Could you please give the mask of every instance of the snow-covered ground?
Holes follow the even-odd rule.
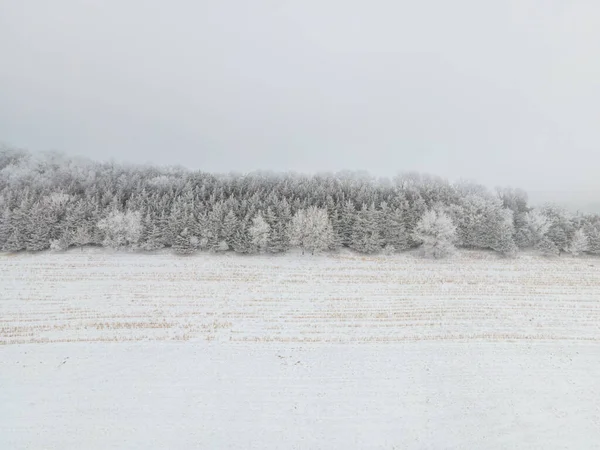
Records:
[[[600,448],[600,260],[591,258],[549,260],[527,255],[508,261],[487,253],[468,252],[445,261],[422,260],[412,255],[365,257],[349,253],[321,256],[242,257],[234,255],[199,255],[187,258],[164,253],[141,255],[88,249],[82,252],[0,255],[0,449],[201,448],[362,448]]]

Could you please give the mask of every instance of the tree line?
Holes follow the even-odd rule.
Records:
[[[600,254],[600,215],[573,214],[556,206],[530,207],[525,191],[509,188],[490,189],[471,182],[451,183],[439,177],[408,173],[389,179],[378,179],[364,173],[350,172],[310,175],[287,173],[213,174],[176,167],[159,167],[96,162],[51,152],[38,154],[3,146],[0,150],[0,248],[4,252],[58,250],[90,245],[151,251],[167,247],[179,254],[191,254],[199,251],[251,253],[283,253],[294,247],[312,253],[348,248],[361,253],[393,253],[419,247],[425,255],[437,258],[450,254],[456,247],[493,250],[508,257],[515,256],[519,250],[532,249],[549,256],[562,254]]]

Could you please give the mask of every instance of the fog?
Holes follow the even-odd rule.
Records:
[[[176,164],[209,171],[291,170],[304,172],[348,170],[365,170],[380,176],[414,169],[454,179],[468,178],[490,185],[510,185],[527,189],[534,201],[557,199],[585,209],[600,196],[599,158],[600,52],[600,3],[587,1],[418,1],[264,1],[245,2],[143,1],[26,0],[0,3],[0,141],[32,150],[58,150],[99,160],[110,159],[139,163]]]

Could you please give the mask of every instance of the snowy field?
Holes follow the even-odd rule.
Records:
[[[347,253],[325,256],[242,257],[235,255],[199,255],[188,258],[163,253],[142,255],[87,249],[82,252],[0,255],[0,449],[295,448],[299,449],[510,448],[600,448],[600,259],[564,257],[550,260],[526,255],[508,261],[487,253],[467,252],[445,261],[422,260],[410,254],[368,257]]]

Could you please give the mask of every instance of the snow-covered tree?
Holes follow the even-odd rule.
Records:
[[[303,255],[306,250],[312,254],[321,252],[330,248],[333,241],[333,230],[326,210],[312,206],[305,210],[299,210],[292,218],[289,231],[291,245],[300,248]]]
[[[390,207],[386,202],[382,202],[380,206],[380,218],[379,222],[380,234],[384,247],[387,248],[386,253],[392,253],[395,251],[401,251],[408,248],[408,236],[405,228],[402,210]]]
[[[0,148],[0,248],[6,251],[41,250],[53,243],[55,248],[90,244],[151,249],[176,245],[185,228],[189,237],[198,239],[197,249],[222,251],[227,247],[243,254],[258,251],[249,232],[259,211],[270,230],[265,252],[285,252],[290,246],[287,230],[291,229],[292,213],[312,208],[325,209],[332,229],[333,238],[328,250],[344,246],[363,252],[391,251],[418,245],[416,227],[427,210],[437,208],[449,214],[457,227],[457,245],[473,248],[490,248],[505,254],[514,254],[516,244],[521,248],[537,248],[547,253],[573,250],[576,230],[583,229],[588,239],[588,253],[600,255],[600,217],[587,215],[575,218],[554,207],[529,208],[525,192],[511,189],[499,189],[495,195],[482,186],[471,183],[451,184],[437,177],[415,174],[400,175],[393,180],[377,179],[361,172],[313,175],[251,173],[243,175],[217,175],[175,167],[139,167],[71,159],[55,153],[33,155],[22,151]],[[142,224],[139,240],[125,237],[126,232],[113,215],[127,215],[127,211],[139,212]],[[357,205],[369,205],[356,211]]]
[[[253,247],[251,241],[249,230],[251,221],[248,217],[244,217],[239,223],[233,238],[233,242],[232,247],[235,252],[244,254],[253,252]]]
[[[347,200],[342,207],[339,223],[340,244],[347,247],[350,247],[352,243],[352,234],[356,217],[356,210],[354,205],[352,201]]]
[[[575,231],[575,232],[569,248],[569,252],[574,256],[577,256],[588,251],[589,249],[589,242],[588,238],[583,229],[579,229]]]
[[[552,205],[546,205],[541,209],[541,213],[548,219],[549,226],[546,235],[555,245],[558,248],[559,252],[565,252],[569,251],[570,243],[574,236],[575,230],[573,223],[573,217],[564,209],[560,207]]]
[[[269,240],[269,236],[272,229],[259,212],[252,220],[252,224],[249,228],[249,233],[251,242],[256,252],[262,253],[267,251]]]
[[[523,242],[527,242],[527,247],[535,247],[539,246],[542,240],[546,235],[550,227],[550,220],[538,210],[533,210],[525,214],[524,220],[526,228],[522,230],[524,235],[527,234],[523,238]]]
[[[92,235],[88,227],[83,226],[79,226],[81,227],[76,228],[74,232],[70,236],[70,241],[75,245],[81,247],[85,246],[91,243],[93,239]]]
[[[380,234],[379,225],[379,214],[372,203],[368,208],[364,203],[361,209],[358,213],[353,227],[351,247],[354,250],[363,253],[375,253],[381,250],[383,241]]]
[[[223,242],[227,245],[227,249],[234,249],[234,241],[237,229],[238,229],[239,225],[238,219],[233,210],[229,210],[225,216],[223,221],[222,234]],[[220,248],[224,248],[223,244]]]
[[[266,250],[270,253],[279,253],[288,250],[289,246],[289,239],[287,233],[287,221],[290,218],[285,218],[278,215],[273,208],[268,207],[265,213],[264,219],[269,225],[270,230]]]
[[[544,236],[536,243],[534,248],[539,251],[545,256],[559,256],[559,249],[553,241],[546,236]]]
[[[456,240],[456,227],[453,223],[451,218],[445,213],[441,211],[432,210],[426,212],[419,221],[415,227],[414,236],[415,241],[420,242],[423,254],[428,257],[441,258],[451,255],[455,249],[454,243]]]
[[[596,254],[600,255],[600,221],[589,221],[585,224],[584,229],[585,233],[588,239],[588,252],[592,254]]]
[[[176,237],[173,246],[173,250],[176,254],[183,255],[188,255],[192,254],[196,251],[198,243],[198,238],[190,234],[188,228],[184,228],[180,234]]]
[[[47,249],[50,247],[50,230],[48,226],[47,209],[39,202],[34,203],[27,213],[28,219],[26,223],[25,233],[26,249],[29,251],[39,251]],[[68,231],[66,228],[63,232],[67,241],[69,238]]]
[[[67,235],[65,235],[57,239],[54,239],[50,241],[50,250],[58,252],[65,251],[68,249],[69,245],[69,240]]]
[[[142,232],[142,227],[141,214],[138,212],[130,211],[122,212],[113,210],[107,217],[98,222],[98,227],[104,234],[103,246],[115,249],[126,246],[135,246],[139,240]]]

